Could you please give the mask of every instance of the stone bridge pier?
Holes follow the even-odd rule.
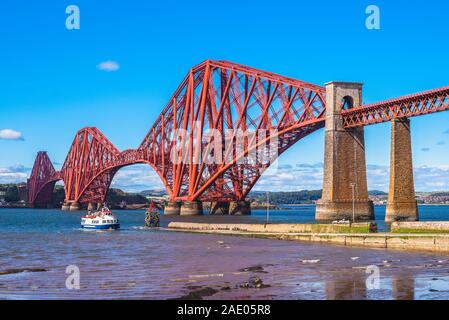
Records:
[[[406,118],[392,120],[391,139],[390,174],[389,195],[386,208],[386,222],[401,221],[418,221],[418,213],[417,202],[415,196],[412,157],[411,141],[410,120]]]
[[[203,202],[199,201],[169,201],[165,204],[164,209],[164,215],[174,215],[191,216],[207,214],[214,215],[251,215],[251,205],[250,201],[240,200],[242,201],[217,201],[209,202],[205,203],[205,207],[208,208],[208,212],[205,213],[203,207]]]
[[[343,109],[360,106],[362,101],[362,83],[331,82],[326,85],[326,116],[324,162],[323,191],[322,198],[317,202],[316,211],[316,220],[320,221],[347,220],[353,220],[353,215],[356,221],[369,220],[374,220],[374,213],[373,204],[368,198],[365,157],[364,128],[360,127],[348,129],[344,129],[341,114]]]

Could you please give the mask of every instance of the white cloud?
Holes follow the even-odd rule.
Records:
[[[276,166],[274,165],[266,170],[254,188],[255,191],[264,191],[268,190],[275,191],[296,191],[308,189],[309,190],[316,190],[322,188],[323,164],[321,163],[314,164],[298,164],[294,166],[290,165],[282,165]]]
[[[120,68],[120,66],[118,62],[108,60],[110,61],[105,61],[100,63],[97,65],[97,69],[107,72],[114,72],[119,70]]]
[[[266,170],[253,190],[264,191],[268,190],[277,191],[284,191],[315,190],[322,189],[323,163],[317,163],[315,164],[297,164],[293,169],[289,166],[278,166],[278,168],[270,168]],[[449,191],[449,166],[414,166],[414,171],[415,191]],[[389,185],[389,166],[379,165],[367,165],[367,172],[368,186],[369,190],[375,190],[388,191]]]
[[[32,170],[21,165],[15,165],[17,166],[13,166],[5,168],[0,168],[0,184],[19,183],[26,182],[27,179],[31,171]]]
[[[23,137],[21,132],[10,129],[2,129],[4,130],[0,130],[0,139],[7,140],[23,140]]]
[[[159,177],[156,173],[150,166],[146,165],[135,165],[133,166],[126,167],[117,172],[111,184],[111,187],[121,189],[128,192],[137,192],[150,189],[154,190],[159,189],[165,189],[165,188]]]

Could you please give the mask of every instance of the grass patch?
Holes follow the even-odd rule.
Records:
[[[346,233],[355,234],[353,233],[361,234],[365,234],[370,233],[370,227],[367,223],[367,225],[359,226],[337,225],[313,225],[312,228],[312,233],[333,233],[337,234],[342,233]]]
[[[449,234],[449,229],[448,231],[442,230],[427,229],[423,229],[403,228],[396,228],[391,230],[392,233],[399,233],[418,234]]]

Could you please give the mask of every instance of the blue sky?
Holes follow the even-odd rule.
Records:
[[[318,84],[333,80],[364,81],[364,102],[368,103],[449,84],[449,52],[447,16],[449,4],[443,1],[276,1],[185,1],[116,1],[82,0],[60,1],[22,1],[2,0],[0,4],[0,95],[0,130],[9,129],[22,133],[22,138],[17,140],[0,139],[0,183],[20,181],[26,178],[37,151],[46,150],[57,166],[63,162],[75,132],[85,126],[96,126],[121,150],[137,147],[171,95],[190,68],[206,59],[224,59]],[[449,112],[412,119],[413,153],[417,191],[449,189],[449,133]],[[255,188],[263,189],[271,185],[280,190],[292,190],[321,187],[321,178],[324,138],[321,130],[301,141],[281,157],[279,164],[285,171],[266,175]],[[366,128],[368,180],[371,189],[388,189],[388,176],[390,125],[384,124]],[[151,169],[139,165],[121,170],[113,184],[130,191],[161,186]],[[377,5],[381,11],[381,30],[365,29],[365,8],[371,4]],[[65,26],[65,8],[72,4],[80,6],[81,30],[67,30]],[[120,68],[114,72],[106,72],[96,68],[101,62],[116,61]]]

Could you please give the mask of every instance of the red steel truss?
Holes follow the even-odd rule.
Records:
[[[105,196],[112,180],[113,175],[112,170],[117,166],[120,152],[97,128],[85,128],[77,132],[65,161],[61,170],[61,177],[64,182],[66,197],[66,202],[104,202]]]
[[[270,139],[277,138],[279,155],[298,140],[323,126],[324,113],[325,109],[324,88],[315,85],[225,61],[206,61],[191,70],[178,88],[141,144],[138,149],[164,179],[169,194],[172,199],[185,200],[243,200],[269,164],[258,160],[250,162],[246,161],[246,155],[254,149],[267,144]],[[204,156],[212,153],[216,137],[207,137],[205,133],[215,131],[224,135],[225,131],[229,133],[228,139],[233,141],[232,146],[219,151],[222,163],[194,162],[195,157]],[[238,149],[236,137],[239,130],[243,132],[255,132],[265,129],[268,133],[264,139],[252,140],[248,137]],[[173,134],[182,130],[187,134],[180,139],[173,139]],[[171,150],[180,150],[172,154]],[[172,161],[174,159],[185,161]]]
[[[302,138],[324,126],[325,116],[325,89],[319,86],[229,62],[208,60],[191,69],[171,98],[138,148],[120,152],[97,128],[84,128],[77,133],[61,171],[55,171],[46,153],[39,153],[28,184],[30,203],[48,203],[54,183],[61,178],[64,182],[67,202],[104,202],[107,191],[116,172],[124,166],[140,163],[145,163],[151,166],[162,180],[171,200],[191,200],[214,201],[243,200],[273,160]],[[394,118],[410,117],[449,109],[449,87],[343,111],[342,116],[346,128],[388,121]],[[255,133],[265,130],[263,135],[249,134],[240,140],[238,132]],[[254,157],[249,156],[255,150],[263,147],[264,152]],[[212,156],[217,157],[222,161],[209,161]],[[218,137],[210,132],[220,133]]]
[[[27,182],[28,198],[28,202],[38,207],[46,206],[52,202],[52,197],[54,186],[57,181],[61,179],[59,172],[56,171],[46,152],[39,152],[36,158],[31,175]]]
[[[449,110],[449,86],[437,89],[423,92],[398,98],[376,103],[346,110],[342,112],[344,126],[347,128],[370,125],[390,121],[396,118],[412,117],[422,115]]]

